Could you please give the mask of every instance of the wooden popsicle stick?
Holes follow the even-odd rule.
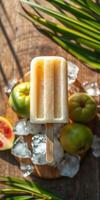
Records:
[[[54,129],[52,128],[54,128],[53,124],[46,124],[45,127],[46,134],[47,138],[46,145],[46,160],[48,164],[49,162],[49,164],[54,162],[54,136],[53,132],[54,134]]]

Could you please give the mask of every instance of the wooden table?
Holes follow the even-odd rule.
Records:
[[[0,34],[0,59],[1,65],[3,70],[0,73],[0,91],[4,87],[8,80],[12,79],[14,76],[18,78],[22,77],[25,72],[29,71],[31,61],[33,57],[41,55],[57,55],[62,56],[71,61],[77,64],[80,69],[79,73],[78,80],[81,83],[85,81],[96,81],[100,86],[100,74],[89,69],[83,64],[67,53],[47,38],[39,33],[33,26],[32,24],[27,21],[17,13],[16,9],[19,10],[19,4],[17,0],[0,0],[0,16],[2,16],[2,20]],[[33,180],[39,183],[46,188],[52,191],[56,194],[62,195],[65,200],[100,200],[100,160],[93,157],[90,151],[83,161],[79,172],[73,179],[67,178],[62,178],[55,180],[45,180],[37,178],[33,176],[30,176],[29,179]],[[10,151],[0,152],[0,175],[7,176],[14,176],[21,177],[22,175],[20,169],[18,168],[18,164],[14,158],[10,153]],[[6,108],[6,104],[2,103],[5,101],[5,97],[2,94],[2,100],[1,98],[2,104],[0,102],[0,112],[3,113]],[[100,123],[99,118],[95,125],[95,133],[100,135]],[[4,73],[6,76],[5,78]]]

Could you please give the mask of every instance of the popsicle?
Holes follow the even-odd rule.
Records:
[[[67,123],[68,121],[68,117],[67,96],[67,64],[65,59],[61,57],[57,56],[45,56],[41,57],[37,57],[32,60],[31,65],[31,78],[30,99],[30,120],[32,123],[39,124],[46,124],[46,132],[48,140],[47,145],[47,158],[48,162],[53,159],[53,124],[60,123]]]

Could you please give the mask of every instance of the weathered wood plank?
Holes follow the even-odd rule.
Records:
[[[0,14],[2,22],[2,26],[0,32],[0,61],[7,79],[12,79],[14,75],[19,78],[21,76],[19,72],[19,64],[23,72],[24,73],[29,71],[30,66],[30,62],[33,57],[41,55],[57,55],[64,56],[65,58],[74,62],[78,65],[80,69],[79,73],[78,80],[81,83],[85,81],[97,81],[100,86],[100,75],[86,67],[72,56],[67,53],[47,38],[39,33],[33,26],[32,24],[27,21],[16,12],[16,9],[19,9],[19,4],[17,0],[11,0],[9,1],[5,0],[0,1]],[[65,200],[100,200],[100,158],[98,159],[93,158],[90,151],[86,158],[82,162],[80,171],[75,178],[71,179],[67,178],[63,178],[51,181],[39,179],[35,177],[31,177],[29,178],[40,183],[40,184],[54,192],[63,196]],[[0,152],[0,175],[9,176],[21,176],[21,172],[18,167],[17,163],[13,157],[11,156],[9,150],[4,152]],[[4,80],[0,72],[0,84],[2,88],[5,84]],[[95,127],[96,133],[100,134],[99,133],[100,129],[100,125],[96,123]],[[13,73],[15,70],[15,74]],[[100,98],[98,101],[100,102]]]

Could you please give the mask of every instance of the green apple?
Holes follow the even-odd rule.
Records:
[[[19,84],[13,88],[11,93],[9,97],[9,103],[12,108],[19,116],[24,117],[29,117],[30,111],[30,83],[28,82],[23,82]]]
[[[93,134],[91,130],[92,129],[89,129],[86,125],[75,123],[71,124],[69,124],[65,126],[61,129],[60,136],[60,141],[64,150],[69,153],[81,155],[85,153],[90,147],[92,143],[93,139]]]
[[[94,99],[92,97],[85,93],[76,93],[72,95],[71,95],[68,100],[69,116],[72,120],[76,122],[80,122],[85,123],[90,121],[95,117],[96,113],[96,103]]]

